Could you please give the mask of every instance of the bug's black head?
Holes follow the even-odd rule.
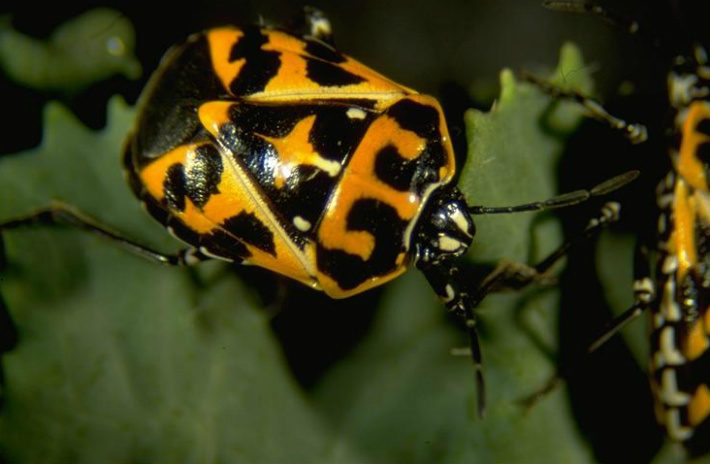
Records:
[[[433,192],[413,231],[411,247],[414,251],[414,258],[417,265],[424,266],[437,263],[446,258],[458,257],[464,253],[471,244],[475,233],[475,227],[468,211],[468,207],[462,195],[458,189],[445,187]]]

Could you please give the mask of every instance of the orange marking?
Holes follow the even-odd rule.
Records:
[[[334,299],[344,299],[363,292],[370,289],[384,284],[394,279],[404,273],[408,269],[405,267],[401,267],[383,276],[375,276],[368,279],[358,286],[349,290],[343,290],[331,277],[319,272],[317,274],[317,279],[320,285],[320,289],[330,297]]]
[[[287,34],[276,31],[272,31],[268,33],[269,41],[260,48],[266,51],[275,51],[280,53],[280,66],[277,74],[270,79],[263,92],[267,94],[274,93],[282,93],[286,92],[301,93],[305,91],[310,91],[310,93],[318,93],[320,86],[306,77],[306,62],[303,56],[306,55],[304,51],[305,43],[301,40]]]
[[[213,69],[226,89],[229,90],[230,84],[239,73],[246,61],[244,57],[231,63],[229,59],[232,48],[244,35],[242,31],[235,28],[224,27],[213,29],[207,32],[207,37],[210,50]]]
[[[273,146],[279,159],[278,165],[274,171],[274,185],[278,188],[282,188],[286,182],[291,176],[295,168],[301,165],[311,165],[325,172],[331,177],[337,176],[341,170],[341,166],[339,162],[321,157],[309,141],[309,135],[317,116],[313,115],[305,118],[298,122],[289,134],[282,138],[274,138],[258,134]]]
[[[379,180],[374,172],[375,154],[381,149],[389,145],[396,146],[400,155],[409,160],[417,158],[425,147],[426,141],[412,132],[402,129],[395,120],[383,114],[371,124],[353,155],[326,209],[326,213],[319,229],[319,240],[326,248],[342,250],[366,260],[370,257],[375,245],[375,237],[369,232],[347,230],[347,216],[356,201],[362,198],[369,198],[379,200],[396,208],[398,215],[405,220],[411,220],[418,211],[421,199],[415,193],[398,191]]]
[[[704,321],[698,320],[693,323],[692,327],[688,333],[688,337],[685,343],[684,350],[684,355],[690,360],[696,359],[706,351],[710,345],[706,333],[704,326]]]
[[[262,50],[269,51],[275,51],[281,53],[305,54],[304,50],[306,45],[304,41],[292,35],[276,30],[272,30],[267,33],[268,41],[261,48]]]
[[[276,257],[242,241],[237,235],[233,235],[234,239],[241,240],[253,255],[248,259],[250,263],[284,275],[317,289],[318,285],[306,267],[314,268],[315,252],[301,254],[286,242],[289,236],[265,214],[259,198],[255,199],[249,194],[244,182],[249,182],[248,178],[242,179],[235,168],[232,160],[222,157],[224,168],[218,187],[219,193],[213,194],[201,210],[186,197],[184,211],[169,211],[194,232],[208,234],[220,229],[228,233],[220,224],[243,211],[250,213],[273,231]],[[164,199],[163,185],[168,168],[174,164],[181,163],[188,172],[194,151],[203,144],[183,145],[163,155],[147,166],[140,174],[141,180],[150,194],[159,201]],[[214,104],[217,109],[220,102]]]
[[[710,414],[710,390],[706,384],[701,384],[692,396],[688,405],[688,416],[689,422],[692,426],[696,426],[704,421]]]
[[[185,164],[188,154],[200,145],[194,144],[192,145],[182,145],[160,156],[154,161],[142,169],[140,173],[140,179],[150,195],[158,201],[162,201],[164,197],[164,192],[163,188],[165,177],[170,166],[177,164]]]
[[[213,219],[205,215],[203,211],[196,207],[189,198],[185,198],[185,208],[182,212],[170,211],[176,216],[187,226],[194,231],[201,234],[207,234],[218,228]]]
[[[685,181],[693,187],[704,192],[708,192],[708,186],[703,164],[696,156],[698,148],[704,142],[710,141],[710,137],[695,130],[696,125],[704,119],[710,119],[710,106],[702,102],[694,102],[690,106],[682,128],[682,141],[679,152],[678,165],[677,167],[678,171]]]
[[[279,225],[270,217],[265,214],[263,201],[261,197],[253,198],[248,192],[256,189],[250,178],[239,174],[240,165],[235,166],[233,159],[223,156],[222,159],[224,168],[218,187],[219,193],[212,195],[204,206],[202,215],[213,224],[219,224],[243,211],[252,214],[267,227],[272,230],[276,256],[267,253],[249,244],[245,243],[252,255],[248,260],[251,264],[265,268],[299,281],[313,287],[313,280],[303,262],[303,257],[286,242],[288,238]],[[188,221],[190,228],[192,223]]]
[[[682,178],[679,178],[676,183],[674,199],[674,230],[672,234],[671,241],[673,244],[673,251],[678,259],[678,280],[684,279],[689,269],[697,264],[697,257],[694,238],[696,213],[695,200],[692,196],[689,196],[688,187]]]
[[[219,139],[219,130],[224,124],[230,122],[229,111],[234,102],[216,100],[207,102],[201,105],[198,110],[198,117],[203,127],[209,131],[216,139]]]
[[[305,51],[306,43],[300,39],[279,31],[268,31],[269,41],[260,48],[266,51],[275,51],[280,53],[280,66],[277,74],[268,82],[263,91],[248,96],[247,100],[278,101],[295,101],[318,98],[369,98],[387,101],[409,93],[416,94],[417,92],[395,82],[357,61],[344,55],[345,61],[333,64],[365,80],[361,83],[350,85],[326,87],[318,84],[307,77],[307,58],[325,61],[317,57],[310,55]]]

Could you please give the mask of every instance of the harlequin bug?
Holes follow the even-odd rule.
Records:
[[[617,319],[609,330],[592,345],[591,350],[598,348],[624,324],[646,311],[650,312],[650,379],[655,401],[657,419],[671,440],[682,443],[693,454],[708,452],[710,442],[710,205],[708,177],[710,173],[710,69],[705,50],[697,45],[692,56],[676,56],[667,77],[668,100],[672,114],[669,131],[670,141],[668,149],[671,167],[656,189],[657,227],[654,244],[649,247],[647,264],[636,270],[638,275],[634,283],[634,305]],[[594,2],[549,1],[544,4],[551,9],[595,14],[634,33],[640,33],[639,23],[621,18]],[[586,104],[589,99],[574,97]]]
[[[657,398],[658,416],[671,439],[687,443],[693,448],[697,442],[707,442],[710,438],[710,307],[710,204],[708,184],[709,168],[707,154],[710,147],[710,69],[707,65],[705,51],[698,47],[694,56],[678,58],[668,78],[670,104],[674,112],[674,139],[669,152],[674,167],[657,188],[657,205],[660,211],[654,277],[638,279],[635,284],[636,300],[641,306],[650,309],[652,316],[651,349],[651,371],[654,391]]]
[[[165,264],[185,265],[212,258],[260,266],[293,279],[336,298],[345,298],[384,283],[413,267],[420,269],[448,308],[466,323],[478,382],[479,412],[483,410],[484,394],[481,359],[473,309],[487,293],[511,278],[505,268],[495,272],[479,289],[462,279],[456,260],[470,247],[475,231],[471,215],[537,210],[574,204],[618,188],[637,177],[635,172],[627,173],[588,190],[580,190],[544,201],[509,207],[469,206],[453,181],[456,169],[450,138],[441,108],[435,99],[399,85],[333,48],[329,23],[319,11],[308,10],[306,32],[299,36],[271,27],[222,27],[194,35],[168,52],[141,96],[135,129],[126,143],[124,161],[128,182],[150,214],[190,247],[175,255],[164,255],[124,238],[67,205],[58,205],[0,225],[0,230],[35,223],[68,223],[113,239],[136,253]],[[616,218],[617,208],[610,207],[585,230],[586,235]],[[530,271],[527,281],[559,259],[566,245]]]

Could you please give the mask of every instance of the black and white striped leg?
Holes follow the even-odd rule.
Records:
[[[472,302],[469,295],[464,286],[460,285],[460,269],[452,261],[433,265],[425,265],[420,267],[431,286],[447,308],[464,323],[469,337],[471,359],[474,365],[477,391],[477,411],[479,418],[484,416],[486,403],[485,382],[482,370],[482,354],[476,324],[476,319],[474,311],[475,306]]]
[[[489,293],[510,289],[519,289],[539,280],[563,257],[567,254],[570,248],[589,239],[603,228],[619,219],[620,207],[619,203],[609,202],[604,204],[598,216],[591,219],[583,231],[567,240],[542,260],[532,267],[522,263],[505,261],[499,264],[484,280],[471,297],[474,305],[478,305]]]
[[[0,222],[0,231],[26,227],[49,226],[68,226],[77,228],[107,239],[134,254],[157,263],[174,266],[181,266],[192,265],[211,258],[194,248],[187,248],[174,254],[165,254],[133,241],[112,230],[71,205],[60,202],[56,202],[47,207],[27,215],[9,220],[5,222]]]
[[[595,351],[603,345],[620,331],[624,326],[638,317],[647,310],[649,309],[651,304],[656,297],[656,286],[650,275],[649,263],[646,251],[638,247],[636,247],[634,269],[635,274],[633,290],[634,290],[634,302],[631,307],[612,320],[602,332],[589,346],[588,351],[591,352]]]
[[[618,220],[620,207],[618,203],[610,202],[604,205],[599,216],[591,219],[586,228],[578,235],[568,240],[535,266],[507,262],[488,275],[475,291],[470,290],[470,285],[463,284],[459,268],[452,262],[420,263],[419,266],[432,287],[448,309],[463,321],[468,332],[470,343],[470,354],[475,370],[477,388],[478,414],[483,417],[485,409],[485,382],[482,369],[482,354],[476,326],[477,321],[474,310],[489,293],[514,288],[521,288],[538,280],[576,243],[586,240],[607,225]]]
[[[614,130],[621,132],[632,144],[638,144],[647,140],[648,136],[646,126],[636,123],[630,123],[611,114],[597,101],[591,98],[574,91],[561,88],[544,80],[525,72],[522,74],[523,79],[537,86],[540,90],[556,99],[573,101],[581,106],[588,112],[589,116],[605,124]]]

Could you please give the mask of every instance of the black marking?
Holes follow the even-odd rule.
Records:
[[[275,105],[239,103],[231,106],[229,112],[229,118],[236,131],[235,135],[241,137],[262,135],[274,138],[282,138],[292,131],[295,125],[304,118],[320,111],[320,107],[316,105],[281,104]]]
[[[332,63],[341,63],[346,61],[345,57],[341,53],[321,42],[312,40],[306,40],[305,52],[310,56]]]
[[[296,168],[283,189],[267,189],[278,211],[286,218],[291,218],[299,215],[314,226],[324,214],[328,199],[337,181],[326,173],[313,166],[301,165]],[[307,231],[295,231],[296,236],[291,237],[300,246],[306,243],[298,238],[309,239],[315,235],[315,227]],[[292,227],[288,224],[287,230]]]
[[[710,136],[710,119],[706,118],[703,118],[697,123],[695,128],[696,132],[698,132],[707,136]]]
[[[386,112],[387,116],[393,118],[402,129],[413,132],[426,141],[426,146],[417,158],[413,161],[411,185],[410,190],[420,194],[432,183],[439,180],[439,169],[447,164],[448,160],[447,153],[441,140],[440,127],[440,114],[434,107],[416,102],[408,98],[404,98],[391,106]]]
[[[207,203],[211,195],[219,192],[218,185],[220,181],[223,170],[221,155],[217,149],[211,144],[206,144],[198,147],[195,151],[193,157],[187,166],[186,177],[186,194],[195,205],[200,209]]]
[[[426,139],[439,139],[440,116],[437,110],[433,107],[416,102],[405,97],[391,106],[387,111],[388,116],[393,117],[403,129],[411,131],[415,133],[420,137]]]
[[[365,82],[364,78],[341,68],[341,67],[328,62],[310,58],[305,58],[306,62],[306,76],[312,81],[322,86],[340,86],[353,85]]]
[[[353,120],[347,116],[348,107],[323,107],[318,110],[316,119],[309,135],[309,141],[317,152],[324,158],[342,163],[348,158],[362,138],[371,121],[372,117],[370,112],[366,112],[366,117],[360,120]]]
[[[166,56],[158,69],[151,78],[141,98],[135,134],[128,146],[135,166],[141,168],[154,159],[180,145],[207,139],[207,135],[202,128],[196,114],[196,108],[202,103],[209,100],[222,99],[228,96],[226,90],[215,74],[211,72],[212,66],[207,40],[203,33],[192,37],[185,43],[171,50]]]
[[[222,224],[222,228],[245,242],[273,256],[276,256],[275,246],[273,232],[256,217],[253,213],[242,212],[226,220]]]
[[[405,251],[402,244],[403,235],[407,222],[401,219],[393,207],[377,200],[371,199],[362,199],[355,203],[348,215],[347,222],[347,229],[354,231],[367,231],[375,236],[375,246],[369,259],[365,261],[358,256],[352,255],[338,249],[327,249],[318,244],[317,251],[317,264],[320,271],[334,279],[343,290],[349,290],[354,288],[371,278],[387,275],[397,268],[396,259],[400,252]]]
[[[693,436],[687,441],[683,443],[688,452],[691,457],[698,457],[707,454],[710,450],[710,421],[707,417],[695,428]]]
[[[205,248],[209,253],[238,262],[248,259],[252,255],[244,243],[236,238],[230,232],[220,229],[214,229],[211,233],[201,235],[199,241],[199,245]]]
[[[166,228],[170,229],[175,237],[191,245],[196,247],[200,245],[200,240],[203,235],[195,231],[187,225],[183,223],[180,219],[168,213],[164,224]]]
[[[419,159],[408,160],[400,155],[397,149],[394,145],[387,145],[376,154],[375,165],[375,173],[380,180],[398,191],[410,191],[417,168]]]
[[[701,385],[710,385],[710,350],[706,350],[701,356],[683,365],[678,367],[679,375],[679,387],[684,391],[692,393]],[[703,324],[702,319],[697,323]]]
[[[315,234],[315,228],[327,205],[327,201],[338,180],[313,166],[306,165],[298,166],[292,171],[281,188],[276,188],[274,184],[280,161],[279,155],[264,137],[282,138],[291,132],[296,124],[312,114],[316,117],[308,139],[320,156],[344,165],[365,133],[373,113],[368,111],[368,118],[351,122],[345,112],[354,105],[350,102],[326,102],[311,104],[272,105],[242,103],[233,105],[229,113],[230,122],[220,128],[219,141],[250,174],[273,206],[274,210],[295,243],[300,245]],[[315,226],[306,232],[297,230],[289,219],[295,216],[301,216]]]
[[[182,212],[185,208],[186,184],[186,180],[184,167],[181,163],[177,163],[170,166],[167,171],[163,184],[164,195],[167,206],[172,210]]]
[[[696,148],[695,154],[698,160],[703,164],[707,170],[710,165],[710,142],[704,142],[699,144]]]
[[[244,34],[232,47],[229,58],[230,63],[242,59],[247,60],[229,87],[233,95],[240,96],[249,95],[263,91],[267,84],[277,73],[280,66],[280,52],[262,50],[262,46],[268,43],[268,36],[261,31],[257,26],[243,28]]]

